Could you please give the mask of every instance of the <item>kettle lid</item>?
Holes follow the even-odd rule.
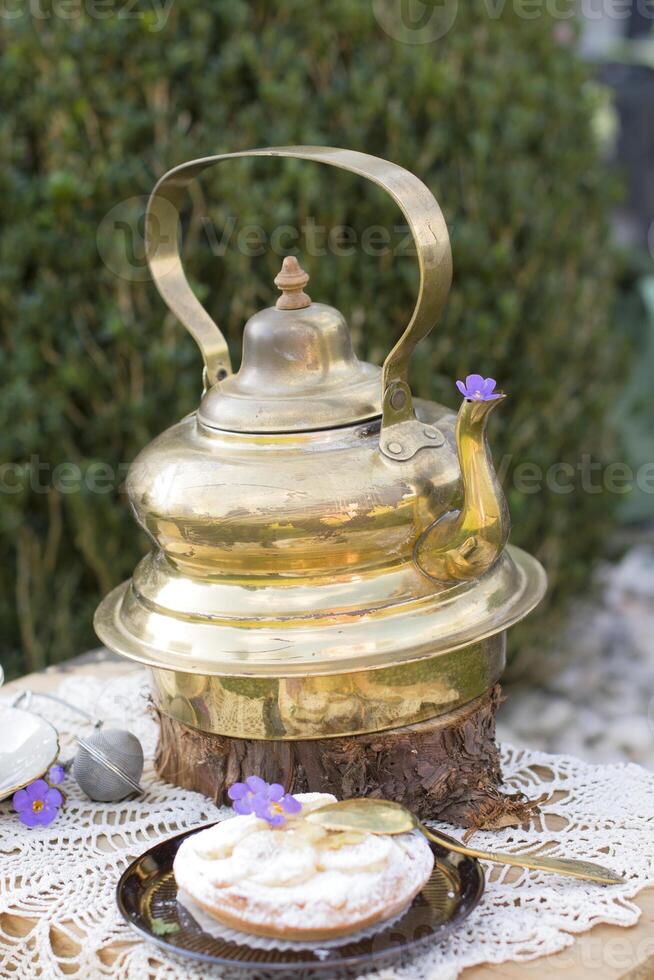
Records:
[[[313,302],[303,289],[310,280],[294,256],[287,256],[275,281],[281,292],[275,307],[258,312],[248,320],[244,330],[242,363],[238,372],[216,383],[204,395],[198,413],[199,420],[208,427],[229,431],[252,433],[283,433],[324,429],[365,421],[381,415],[381,368],[359,361],[354,353],[348,327],[342,314],[333,307]]]

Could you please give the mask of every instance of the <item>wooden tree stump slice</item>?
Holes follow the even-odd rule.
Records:
[[[288,792],[327,791],[339,798],[366,796],[386,798],[402,802],[423,819],[439,818],[468,829],[522,824],[536,807],[521,794],[509,795],[500,792],[501,776],[498,749],[495,740],[495,714],[501,699],[500,685],[462,707],[429,721],[379,733],[305,741],[270,741],[239,739],[200,732],[159,712],[160,736],[155,763],[162,779],[213,798],[219,804],[230,804],[226,792],[231,784],[255,773],[268,781],[282,783]]]

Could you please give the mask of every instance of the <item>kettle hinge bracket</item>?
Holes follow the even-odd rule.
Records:
[[[380,435],[380,450],[385,457],[392,460],[405,461],[412,458],[420,449],[440,447],[445,441],[442,432],[437,428],[418,420],[415,416],[411,391],[407,383],[403,381],[395,381],[388,385],[384,393],[382,411],[382,425]]]

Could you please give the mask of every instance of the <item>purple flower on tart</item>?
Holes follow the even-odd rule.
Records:
[[[17,791],[13,797],[13,804],[22,823],[29,827],[42,826],[48,826],[56,817],[63,800],[62,795],[58,789],[49,786],[45,779],[37,779],[24,788]]]
[[[502,397],[501,393],[495,392],[496,382],[494,378],[484,378],[478,374],[471,374],[466,377],[465,383],[460,380],[456,381],[457,388],[466,399],[473,401],[488,401],[497,399]]]
[[[270,784],[257,776],[250,776],[242,783],[234,783],[228,791],[228,796],[233,802],[233,808],[237,814],[242,815],[253,814],[269,823],[273,827],[283,826],[287,816],[299,813],[302,808],[302,804],[290,794],[284,792],[284,788],[281,784],[275,783]]]

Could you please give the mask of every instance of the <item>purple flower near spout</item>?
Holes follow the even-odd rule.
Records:
[[[497,399],[501,397],[501,393],[495,392],[496,382],[493,378],[484,378],[478,374],[469,374],[464,382],[460,380],[456,381],[457,388],[466,399],[473,401],[488,401]]]
[[[286,794],[282,785],[277,783],[269,784],[258,776],[249,776],[244,783],[234,783],[228,791],[228,796],[233,801],[233,808],[239,815],[254,814],[258,817],[267,821],[273,827],[283,826],[286,821],[286,816],[299,813],[302,808],[302,804],[290,794]]]
[[[13,797],[13,804],[22,823],[29,827],[42,826],[48,826],[56,817],[63,800],[62,795],[58,789],[49,786],[45,779],[37,779],[23,789],[17,791]]]

